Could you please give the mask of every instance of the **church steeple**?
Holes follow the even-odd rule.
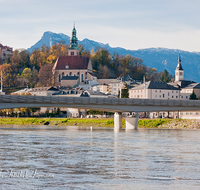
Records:
[[[178,62],[175,72],[175,81],[180,81],[184,79],[184,71],[182,67],[181,63],[180,50],[179,52]]]
[[[70,45],[69,49],[79,49],[78,46],[78,37],[77,39],[76,34],[75,23],[72,31],[72,37],[70,39]]]

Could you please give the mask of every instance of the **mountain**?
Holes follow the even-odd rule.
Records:
[[[159,71],[163,71],[165,68],[170,74],[174,75],[175,70],[178,62],[178,56],[180,50],[181,55],[182,64],[184,71],[184,75],[185,79],[200,82],[200,52],[191,52],[175,49],[157,48],[153,48],[134,50],[127,50],[123,48],[117,47],[110,47],[109,44],[105,44],[93,41],[88,39],[84,39],[84,40],[78,42],[87,50],[91,50],[91,49],[95,50],[98,47],[107,49],[111,54],[116,53],[120,54],[121,55],[125,55],[129,54],[136,57],[144,59],[143,60],[143,64],[152,68],[156,68]],[[57,34],[49,31],[44,33],[41,39],[34,45],[27,49],[28,51],[32,52],[34,49],[39,48],[43,45],[51,46],[50,45],[50,44],[61,43],[70,44],[70,37],[64,34],[61,33]]]

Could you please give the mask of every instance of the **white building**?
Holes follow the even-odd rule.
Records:
[[[137,87],[133,88],[129,90],[129,98],[133,98],[160,99],[165,99],[184,100],[189,100],[189,98],[193,91],[198,96],[196,97],[200,97],[200,84],[193,81],[185,80],[184,77],[184,72],[183,68],[181,64],[181,59],[180,54],[179,52],[178,63],[175,72],[175,81],[167,84],[162,82],[156,82],[150,81],[142,84]],[[156,112],[149,114],[154,116],[155,117],[163,116],[165,117],[167,116],[177,118],[187,118],[200,119],[200,111],[194,111],[196,112],[188,111],[186,112],[182,111],[180,112],[173,112],[165,113],[167,112],[154,113]]]
[[[149,81],[144,84],[144,83],[140,85],[129,90],[129,98],[138,98],[143,99],[141,98],[148,99],[179,99],[180,95],[180,89],[170,85],[163,82],[159,82]]]

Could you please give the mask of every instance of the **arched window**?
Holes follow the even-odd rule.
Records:
[[[68,72],[66,75],[67,76],[69,76]]]
[[[64,75],[64,71],[62,74],[62,78]]]
[[[59,73],[58,78],[58,82],[61,82],[61,75]]]
[[[69,76],[72,76],[72,72],[70,72]]]
[[[76,76],[75,72],[74,75],[75,76]]]
[[[84,82],[84,74],[81,74],[81,82]]]

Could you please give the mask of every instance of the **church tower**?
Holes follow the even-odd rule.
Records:
[[[68,49],[68,56],[70,56],[79,55],[78,40],[77,36],[76,38],[76,34],[75,23],[72,31],[72,37],[70,39],[70,47]]]
[[[178,64],[175,71],[175,82],[178,81],[180,81],[184,79],[184,71],[181,64],[180,51],[179,53]]]

